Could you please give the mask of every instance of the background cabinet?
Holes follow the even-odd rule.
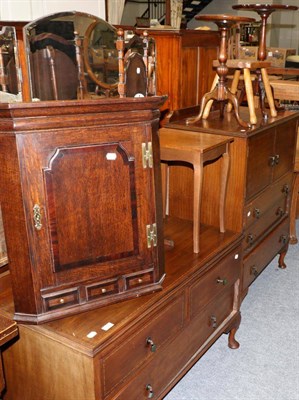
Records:
[[[159,160],[159,149],[157,131],[159,120],[158,106],[163,102],[158,96],[150,99],[111,99],[100,101],[5,104],[1,105],[0,127],[1,203],[8,255],[14,293],[16,320],[36,323],[74,313],[160,289],[164,274],[164,263]]]
[[[212,61],[217,58],[217,53],[219,42],[219,33],[215,31],[185,30],[168,30],[148,29],[149,36],[154,38],[156,43],[156,78],[157,94],[162,95],[168,95],[168,99],[163,105],[162,110],[166,114],[185,107],[195,106],[199,104],[203,95],[210,90],[215,74],[212,68]]]

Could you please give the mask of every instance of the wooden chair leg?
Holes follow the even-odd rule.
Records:
[[[270,109],[270,114],[272,117],[276,117],[277,116],[277,112],[275,106],[275,104],[272,91],[269,80],[268,76],[267,71],[265,68],[261,68],[262,79],[263,81],[266,94]]]
[[[250,118],[250,122],[252,125],[256,125],[257,121],[257,119],[255,111],[255,107],[254,96],[251,78],[250,71],[249,69],[245,68],[244,69],[244,79],[246,95]]]
[[[298,243],[298,241],[296,233],[296,211],[297,203],[299,188],[299,172],[295,172],[295,177],[292,195],[290,210],[290,238],[289,242],[290,244],[294,244]]]

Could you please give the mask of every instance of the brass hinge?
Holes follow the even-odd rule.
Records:
[[[148,225],[146,226],[147,240],[147,247],[150,248],[151,248],[153,244],[153,247],[156,247],[157,245],[157,227],[155,222],[154,224]]]
[[[148,168],[146,167],[152,168],[153,166],[153,159],[152,146],[152,142],[147,142],[149,143],[142,143],[142,156],[143,168]]]

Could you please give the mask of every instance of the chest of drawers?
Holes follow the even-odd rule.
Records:
[[[169,218],[165,225],[165,234],[174,238],[176,245],[165,249],[165,260],[166,276],[162,291],[119,303],[113,304],[70,317],[36,326],[19,324],[20,339],[3,353],[7,389],[4,399],[9,400],[21,397],[25,400],[39,400],[42,393],[45,398],[56,398],[60,400],[79,399],[97,400],[128,399],[132,400],[161,399],[221,334],[230,332],[229,345],[233,348],[239,347],[234,337],[240,321],[239,301],[242,254],[241,235],[228,231],[221,235],[217,228],[207,227],[202,234],[203,251],[199,255],[193,254],[192,237],[192,222]],[[1,313],[12,316],[13,311],[12,297],[8,290],[0,292]],[[27,361],[23,362],[25,356]]]
[[[299,113],[289,112],[280,112],[276,118],[269,118],[266,122],[259,114],[257,125],[251,130],[240,129],[234,117],[225,112],[225,120],[220,120],[217,112],[209,116],[210,119],[186,126],[185,119],[194,113],[194,109],[187,109],[174,115],[169,126],[178,129],[186,129],[220,135],[231,136],[234,140],[230,148],[230,174],[228,183],[225,213],[225,226],[235,231],[244,232],[243,247],[244,256],[242,290],[245,295],[249,285],[276,255],[280,253],[279,264],[281,268],[285,268],[284,259],[288,246],[289,238],[289,211],[293,180],[293,173]],[[210,224],[216,226],[218,217],[216,211],[218,206],[216,183],[220,172],[220,166],[215,164],[206,168],[206,180],[202,195],[210,200],[202,206],[201,221],[205,224]],[[170,193],[171,209],[179,217],[191,219],[192,215],[187,206],[182,207],[183,199],[191,186],[191,180],[185,169],[174,173],[171,178],[176,182],[176,193]],[[247,109],[241,109],[242,118],[248,120]]]

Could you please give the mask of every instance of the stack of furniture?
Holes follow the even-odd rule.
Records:
[[[235,337],[240,321],[241,233],[230,230],[219,232],[219,227],[207,226],[200,230],[201,252],[194,255],[192,222],[169,217],[163,225],[158,127],[159,111],[164,99],[156,96],[137,98],[104,97],[100,98],[10,103],[0,105],[1,178],[0,193],[10,272],[5,277],[1,274],[1,316],[19,321],[20,339],[3,352],[6,381],[5,399],[25,398],[32,400],[42,397],[104,399],[121,399],[162,398],[179,379],[222,333],[229,333],[229,347],[238,348]],[[25,44],[38,25],[38,21],[28,27]],[[172,237],[175,247],[163,247],[164,237]],[[28,98],[36,93],[29,86]],[[231,139],[220,140],[230,144]],[[121,44],[117,51],[124,51]],[[70,16],[63,15],[64,22]],[[35,380],[32,374],[40,376]],[[34,69],[26,72],[34,74]]]
[[[250,284],[276,254],[280,254],[279,266],[283,268],[289,239],[289,208],[292,191],[294,153],[299,114],[285,111],[265,121],[259,112],[255,127],[243,127],[226,112],[220,120],[220,111],[211,111],[208,119],[187,126],[186,120],[198,114],[198,106],[173,113],[175,101],[184,102],[184,93],[166,68],[165,77],[159,68],[155,77],[158,92],[166,87],[174,90],[165,109],[174,114],[168,128],[176,136],[183,129],[185,151],[194,156],[191,165],[200,161],[199,193],[194,192],[194,173],[187,157],[188,165],[177,166],[172,163],[174,153],[170,153],[168,190],[169,210],[163,221],[161,159],[171,140],[158,135],[160,109],[165,99],[156,95],[134,98],[126,97],[126,79],[120,79],[122,97],[95,90],[91,98],[32,102],[32,88],[22,92],[23,102],[0,105],[1,176],[0,197],[8,254],[10,273],[0,274],[0,316],[18,320],[19,339],[2,352],[6,383],[5,400],[38,400],[44,398],[103,400],[121,400],[162,399],[188,370],[223,333],[227,333],[229,348],[238,349],[236,335],[240,322],[240,303]],[[185,71],[184,90],[196,79],[196,89],[188,92],[188,106],[198,104],[200,78],[187,79],[188,73],[204,64],[203,54],[213,54],[217,49],[192,44],[193,34],[179,32],[156,32],[157,46],[150,55],[168,66],[171,44],[180,53],[174,53],[181,73]],[[240,107],[240,116],[245,122],[249,117],[248,110]],[[197,207],[197,229],[194,233],[194,203]],[[123,45],[118,44],[118,54],[122,59]],[[189,56],[194,61],[189,68],[185,62]],[[196,33],[197,37],[208,38],[209,34]],[[62,15],[55,15],[52,22],[56,23]],[[196,241],[199,245],[199,252],[193,252]],[[40,21],[30,26],[31,34]],[[64,23],[70,16],[62,14]],[[231,165],[228,169],[228,147]]]

